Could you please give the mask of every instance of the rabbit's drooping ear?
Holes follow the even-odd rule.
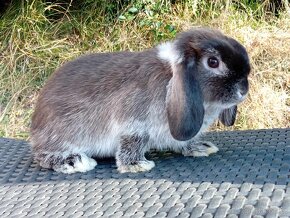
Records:
[[[201,89],[198,81],[195,74],[197,70],[196,64],[193,59],[192,61],[187,60],[186,63],[182,63],[177,65],[173,68],[173,76],[170,82],[171,83],[168,90],[166,102],[167,111],[167,115],[169,124],[170,131],[172,135],[176,140],[185,141],[190,139],[196,135],[202,126],[204,115],[203,99]]]
[[[230,107],[232,108],[225,109],[221,112],[219,116],[219,120],[223,123],[223,125],[227,126],[231,126],[235,123],[237,111],[237,107],[236,105],[234,106]]]

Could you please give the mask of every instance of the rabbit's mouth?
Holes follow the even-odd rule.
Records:
[[[222,100],[220,104],[219,104],[221,108],[226,109],[230,108],[241,103],[242,102],[246,99],[248,93],[243,93],[243,94],[238,91],[229,99],[226,99]]]
[[[213,95],[209,96],[207,92],[203,95],[206,97],[210,97],[209,99],[205,98],[204,100],[207,104],[211,104],[212,103],[224,109],[226,109],[238,104],[239,104],[244,101],[247,97],[248,93],[248,90],[246,89],[242,89],[238,88],[230,92],[217,92],[216,95]]]
[[[248,94],[248,89],[238,89],[236,92],[236,99],[237,103],[239,103],[243,102],[246,98]]]
[[[249,89],[248,85],[242,85],[244,86],[238,85],[233,92],[234,93],[232,93],[227,96],[231,97],[227,99],[225,97],[224,102],[224,103],[234,105],[236,105],[244,101],[246,98],[248,94]]]

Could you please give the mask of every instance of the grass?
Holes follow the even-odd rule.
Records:
[[[30,120],[38,93],[51,73],[59,66],[65,62],[87,52],[103,52],[125,50],[142,50],[153,46],[161,42],[174,38],[178,32],[194,26],[208,26],[220,29],[225,33],[237,39],[245,45],[251,58],[252,70],[250,78],[250,93],[248,98],[239,108],[238,120],[232,129],[250,129],[284,127],[290,127],[290,102],[289,98],[290,86],[290,14],[288,2],[284,1],[283,9],[275,12],[269,1],[250,1],[246,0],[238,1],[225,0],[209,1],[186,0],[182,1],[171,1],[167,0],[159,1],[148,0],[140,1],[107,1],[103,0],[67,1],[63,4],[57,3],[47,3],[47,1],[33,0],[35,1],[15,1],[20,3],[11,6],[0,19],[0,137],[10,137],[28,139]],[[217,124],[213,129],[226,129]]]

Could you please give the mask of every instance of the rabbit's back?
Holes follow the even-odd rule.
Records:
[[[110,156],[115,152],[120,135],[131,134],[132,132],[145,133],[149,127],[155,125],[149,117],[150,108],[155,107],[156,103],[160,102],[160,107],[165,107],[166,87],[171,77],[170,68],[157,59],[154,49],[149,51],[140,53],[123,52],[98,54],[92,54],[81,57],[64,65],[54,73],[45,86],[40,94],[36,109],[32,119],[31,136],[34,149],[42,149],[43,145],[48,150],[59,150],[60,145],[64,150],[73,149],[85,150],[89,148],[90,152],[97,155]]]

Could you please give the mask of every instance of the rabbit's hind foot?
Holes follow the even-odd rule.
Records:
[[[65,152],[61,153],[62,152],[56,152],[52,153],[46,153],[36,154],[36,159],[42,167],[52,169],[58,172],[61,172],[66,174],[70,174],[78,172],[86,172],[91,170],[94,169],[97,164],[97,162],[83,153],[77,153],[69,154]]]

